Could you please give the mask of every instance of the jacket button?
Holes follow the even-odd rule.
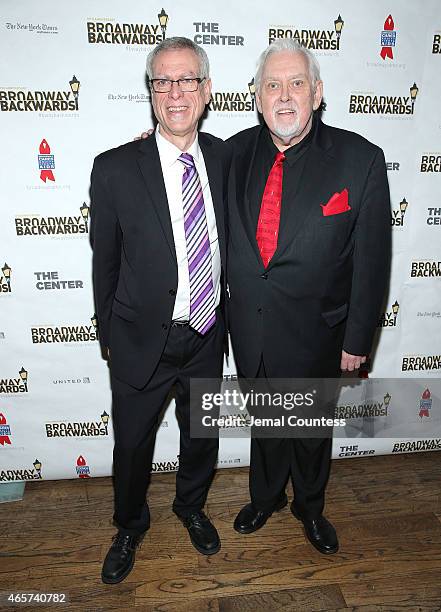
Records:
[[[267,274],[266,272],[262,274],[261,277],[262,279],[267,280],[268,278],[268,272]]]
[[[165,330],[169,329],[168,328],[167,324],[163,323],[162,325],[162,329]]]
[[[169,293],[171,296],[175,296],[176,295],[176,291],[175,289],[171,289],[170,288]]]

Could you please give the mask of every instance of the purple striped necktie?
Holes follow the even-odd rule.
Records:
[[[185,235],[186,239],[190,287],[190,309],[189,326],[204,336],[214,324],[216,320],[214,304],[215,299],[212,275],[212,268],[210,244],[202,187],[192,155],[183,152],[178,159],[185,167],[182,179],[182,187]]]

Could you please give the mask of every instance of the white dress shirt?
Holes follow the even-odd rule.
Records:
[[[190,315],[190,288],[187,249],[185,236],[182,191],[182,179],[185,167],[178,159],[183,152],[160,134],[158,125],[155,133],[166,191],[174,239],[178,271],[178,286],[172,319],[178,321],[189,321]],[[210,243],[213,285],[215,298],[215,308],[220,302],[220,283],[221,265],[216,221],[211,193],[203,155],[197,137],[187,151],[193,157],[202,187]]]

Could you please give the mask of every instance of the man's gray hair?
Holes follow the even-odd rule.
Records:
[[[199,62],[199,78],[209,78],[209,60],[206,51],[190,39],[183,37],[172,37],[164,40],[155,47],[148,55],[146,63],[146,71],[149,79],[153,78],[153,63],[158,54],[163,51],[179,49],[190,49],[198,56]]]
[[[265,63],[270,55],[283,51],[289,51],[295,53],[302,53],[307,62],[310,81],[313,88],[313,90],[320,79],[320,66],[314,54],[303,46],[296,40],[291,38],[275,39],[263,52],[259,57],[257,69],[255,76],[255,82],[256,90],[259,90],[261,83]]]

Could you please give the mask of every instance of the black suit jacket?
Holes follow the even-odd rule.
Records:
[[[264,269],[259,253],[247,195],[250,173],[260,132],[265,127],[259,126],[243,131],[230,139],[233,150],[229,205],[230,233],[228,258],[229,308],[229,322],[235,358],[241,374],[252,377],[256,374],[263,353],[267,376],[280,377],[338,376],[342,347],[351,354],[364,355],[370,352],[389,272],[391,225],[390,199],[383,151],[355,133],[329,127],[319,122],[314,134],[297,191],[282,212],[277,249],[268,267]],[[321,204],[326,204],[333,195],[346,188],[349,193],[349,211],[329,216],[323,216]]]
[[[91,241],[93,249],[93,276],[95,300],[101,346],[110,348],[112,372],[115,376],[137,388],[144,386],[152,374],[162,354],[172,318],[178,282],[176,255],[169,210],[156,139],[152,136],[146,140],[131,142],[101,154],[95,159],[91,179]],[[207,170],[217,224],[222,270],[226,269],[226,201],[227,180],[230,162],[229,149],[222,141],[208,134],[199,133],[199,142]],[[224,272],[221,285],[226,285]]]

